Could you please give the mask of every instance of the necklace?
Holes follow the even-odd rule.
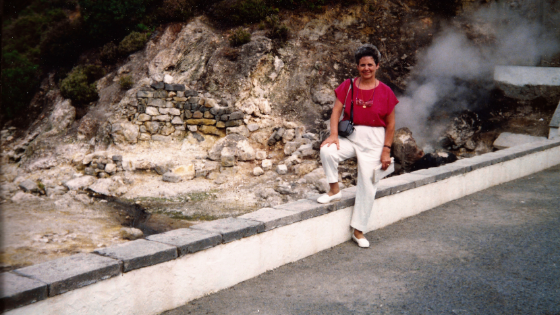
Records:
[[[360,96],[361,92],[360,88],[361,82],[361,77],[360,80],[358,82],[358,93],[356,102],[358,105],[362,105],[363,108],[370,107],[373,105],[373,101],[375,93],[376,86],[377,80],[374,81],[374,86],[371,100],[369,101],[364,101]]]

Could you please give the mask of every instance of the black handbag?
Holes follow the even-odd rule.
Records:
[[[352,94],[351,105],[350,120],[345,120],[339,121],[338,126],[338,135],[343,137],[347,137],[351,135],[354,131],[353,118],[353,91],[354,81],[355,80],[351,79],[351,86]],[[347,95],[345,99],[344,105],[345,107],[348,94],[347,92]],[[343,114],[344,112],[344,107],[343,108]]]

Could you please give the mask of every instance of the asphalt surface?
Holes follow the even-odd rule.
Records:
[[[281,267],[227,289],[191,302],[174,310],[163,313],[167,315],[188,314],[462,314],[560,314],[560,165],[539,173],[476,193],[367,234],[372,246],[368,249],[360,249],[352,242],[347,242],[304,259]]]

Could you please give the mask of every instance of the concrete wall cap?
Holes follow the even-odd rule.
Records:
[[[38,280],[32,279],[8,272],[0,273],[0,282],[2,286],[2,290],[0,290],[0,312],[4,312],[18,307],[33,303],[47,298],[48,292],[47,284]]]
[[[146,238],[148,240],[176,246],[178,249],[180,256],[210,248],[222,243],[222,238],[221,234],[207,231],[187,228],[174,230],[159,234],[151,235]]]
[[[195,225],[189,228],[200,230],[204,230],[221,234],[223,243],[227,243],[241,238],[246,237],[262,232],[264,229],[264,224],[261,222],[237,218],[224,218]]]
[[[304,220],[319,216],[335,210],[336,210],[336,203],[322,204],[318,203],[316,200],[302,199],[298,201],[272,207],[275,209],[280,209],[300,213],[301,215],[301,219]]]
[[[282,210],[284,209],[263,208],[258,210],[238,217],[238,218],[251,220],[261,222],[264,224],[264,228],[263,232],[271,230],[276,228],[294,223],[301,220],[301,215],[292,211]]]
[[[123,272],[127,272],[136,269],[157,264],[177,258],[177,248],[166,244],[139,239],[137,240],[118,245],[95,250],[94,253],[112,258],[117,259],[123,262]]]
[[[48,284],[48,291],[49,296],[53,296],[109,278],[117,275],[121,273],[121,267],[119,261],[110,258],[88,253],[82,253],[19,269],[13,271],[18,274],[42,281]]]

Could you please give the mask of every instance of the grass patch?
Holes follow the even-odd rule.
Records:
[[[241,27],[239,27],[230,35],[229,40],[230,44],[235,47],[240,46],[247,43],[251,41],[251,34],[247,31]]]

